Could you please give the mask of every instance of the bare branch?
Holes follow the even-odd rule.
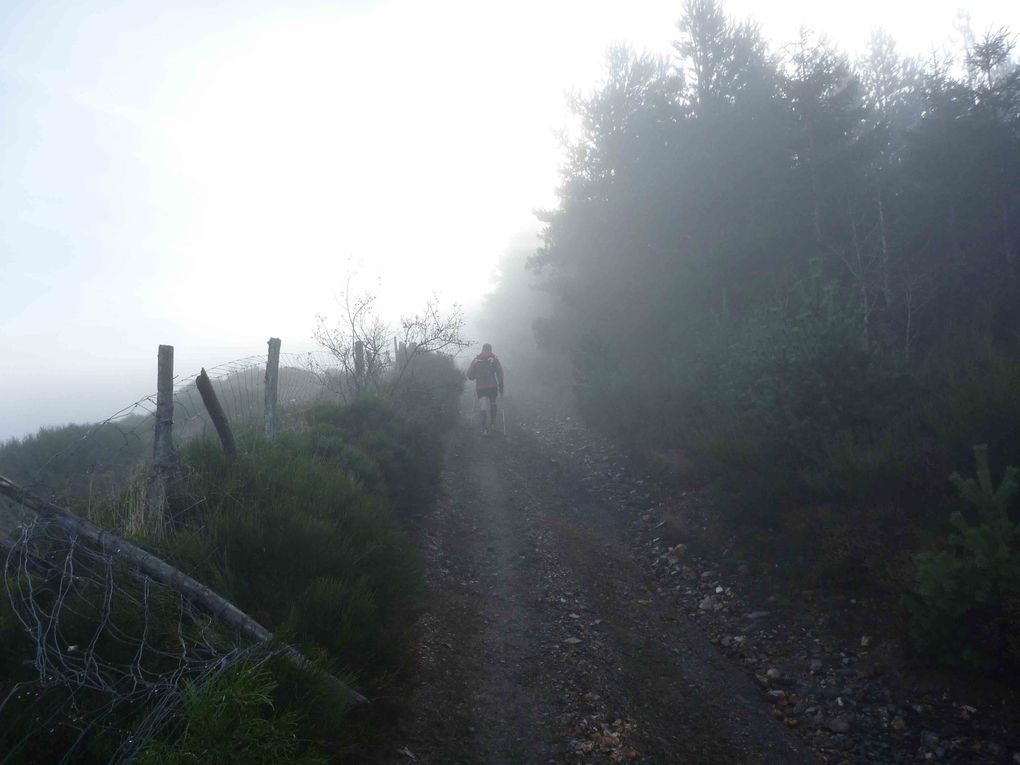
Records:
[[[334,324],[322,315],[317,315],[317,327],[312,337],[337,361],[337,370],[331,380],[326,369],[310,369],[314,373],[345,401],[365,391],[399,387],[416,360],[423,355],[448,353],[468,345],[462,335],[465,319],[462,309],[456,304],[447,314],[441,310],[438,298],[432,295],[420,313],[401,317],[396,339],[402,352],[393,354],[389,350],[391,331],[375,312],[375,297],[369,294],[353,295],[348,288],[340,302],[344,315]],[[360,363],[358,351],[359,345],[363,349]]]

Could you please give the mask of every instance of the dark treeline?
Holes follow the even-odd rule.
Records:
[[[734,24],[715,0],[688,0],[669,61],[615,47],[603,86],[574,103],[581,131],[569,145],[558,208],[544,213],[544,244],[532,261],[560,299],[556,311],[538,327],[539,341],[573,358],[578,402],[587,418],[645,453],[663,455],[689,479],[729,488],[735,521],[782,529],[784,542],[846,584],[875,584],[897,560],[893,591],[916,575],[909,554],[945,538],[933,518],[944,519],[953,495],[947,478],[954,469],[973,474],[972,445],[987,442],[996,479],[1006,464],[1020,464],[1020,355],[1018,351],[1020,224],[1020,74],[1007,30],[964,39],[963,51],[921,62],[899,56],[893,39],[876,33],[866,53],[855,61],[810,33],[780,50],[771,50],[752,23]],[[842,528],[852,543],[818,544],[834,528]]]

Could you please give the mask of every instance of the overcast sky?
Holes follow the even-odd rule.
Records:
[[[101,418],[152,390],[157,344],[174,343],[180,373],[262,351],[270,334],[282,337],[285,351],[309,350],[316,312],[328,312],[353,267],[364,287],[377,289],[390,314],[421,304],[432,290],[469,307],[484,293],[500,251],[523,229],[534,226],[532,209],[553,204],[559,157],[557,131],[566,125],[565,92],[596,82],[606,46],[619,40],[666,54],[682,3],[653,1],[373,2],[222,0],[186,2],[3,0],[0,4],[0,373],[0,440],[50,424]],[[851,51],[862,49],[872,29],[881,25],[897,39],[903,52],[921,55],[951,41],[959,2],[760,2],[729,0],[731,14],[756,17],[772,41],[788,42],[804,23]],[[1020,30],[1020,3],[973,0],[968,7],[978,32],[995,22]]]

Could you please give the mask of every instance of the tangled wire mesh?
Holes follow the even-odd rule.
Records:
[[[71,762],[86,742],[107,741],[111,762],[129,762],[156,736],[172,726],[185,688],[212,682],[240,662],[263,664],[280,651],[241,635],[182,596],[60,526],[39,517],[7,498],[0,497],[0,552],[5,593],[28,660],[22,667],[20,683],[0,687],[0,763],[24,761]],[[156,396],[142,398],[95,425],[63,429],[65,441],[55,442],[55,432],[40,431],[38,447],[54,446],[48,456],[28,465],[15,466],[15,476],[25,488],[72,508],[109,530],[125,532],[132,502],[142,502],[153,449]],[[224,411],[235,429],[260,430],[265,411],[265,356],[249,356],[206,369]],[[337,374],[327,354],[281,354],[278,381],[278,430],[301,427],[300,406],[336,397],[330,379]],[[174,445],[213,434],[213,426],[196,388],[197,373],[174,379]],[[109,515],[111,506],[121,508],[119,515]]]
[[[252,644],[175,592],[55,525],[39,519],[25,524],[17,541],[8,542],[2,577],[11,608],[30,646],[32,678],[12,686],[0,700],[0,716],[7,720],[0,738],[5,750],[4,764],[30,753],[35,761],[70,761],[87,738],[109,740],[112,762],[128,762],[156,735],[172,724],[186,684],[200,687],[244,660],[261,665],[277,653],[263,644]],[[37,751],[43,741],[48,752]]]

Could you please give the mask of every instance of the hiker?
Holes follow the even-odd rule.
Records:
[[[503,370],[498,358],[493,354],[491,344],[485,343],[480,354],[473,359],[466,373],[467,379],[475,381],[477,397],[480,405],[479,416],[482,432],[485,433],[495,422],[497,407],[497,395],[503,395],[504,383]]]

